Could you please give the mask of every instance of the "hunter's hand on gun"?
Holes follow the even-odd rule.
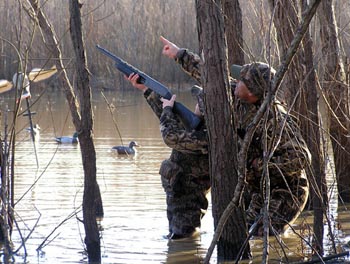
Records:
[[[164,104],[162,104],[163,109],[168,106],[171,106],[169,107],[173,108],[175,100],[176,100],[176,95],[172,95],[171,99],[169,100],[166,99],[162,97],[161,99],[160,97],[160,101]]]
[[[179,47],[162,36],[160,36],[160,39],[164,45],[162,50],[162,54],[172,59],[175,59],[177,54],[177,53],[180,49]]]
[[[130,82],[134,87],[143,92],[145,92],[148,88],[144,85],[137,82],[139,75],[134,73],[131,73],[129,77],[125,76],[126,80],[130,81]],[[171,99],[169,100],[166,99],[162,97],[159,99],[161,100],[163,104],[162,105],[163,109],[168,106],[169,106],[172,108],[174,107],[174,103],[176,99],[176,95],[172,95]]]
[[[143,92],[145,92],[147,89],[147,87],[143,84],[138,83],[137,80],[139,79],[139,75],[134,73],[132,73],[128,76],[125,76],[125,79],[129,81],[134,87],[142,91]]]

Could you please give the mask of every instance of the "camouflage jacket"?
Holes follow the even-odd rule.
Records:
[[[196,54],[187,50],[188,49],[180,49],[177,54],[175,60],[189,76],[193,77],[198,83],[201,83],[201,78],[200,69],[201,61],[200,57]]]
[[[171,107],[162,108],[162,103],[160,100],[160,96],[149,89],[144,95],[148,103],[151,107],[153,111],[160,120],[160,128],[161,134],[165,144],[171,148],[184,153],[199,155],[208,155],[208,143],[206,135],[206,128],[203,123],[198,130],[187,131],[184,127],[177,115],[173,112]]]
[[[307,187],[308,183],[305,174],[305,168],[311,163],[311,156],[307,146],[301,135],[300,131],[296,123],[280,103],[277,101],[272,104],[266,119],[261,119],[256,129],[249,147],[247,157],[247,174],[246,178],[248,185],[248,189],[253,192],[260,192],[261,177],[263,174],[263,156],[270,152],[264,152],[264,143],[268,151],[269,148],[273,150],[267,165],[269,173],[271,189],[285,189],[290,191],[294,194],[298,193],[298,187]],[[236,99],[236,122],[238,125],[237,129],[239,145],[243,144],[244,136],[258,110],[258,105],[247,104]],[[301,196],[299,199],[304,200]]]
[[[191,131],[186,130],[177,116],[173,112],[171,107],[162,108],[162,103],[159,96],[148,88],[144,95],[149,105],[160,120],[160,130],[164,143],[172,149],[172,153],[168,161],[163,162],[160,170],[163,186],[166,191],[176,191],[181,189],[182,192],[190,192],[194,189],[198,189],[207,191],[210,187],[208,156],[208,143],[205,124],[200,129]],[[182,175],[180,178],[175,175]]]

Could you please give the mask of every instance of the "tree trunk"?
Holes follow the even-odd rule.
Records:
[[[95,205],[96,195],[99,194],[96,179],[96,154],[93,139],[93,116],[91,104],[91,90],[84,43],[83,38],[80,8],[82,6],[79,2],[79,0],[69,0],[70,20],[70,29],[72,41],[76,59],[76,64],[77,76],[75,85],[76,85],[81,108],[81,129],[79,132],[79,140],[81,148],[82,157],[82,161],[84,169],[84,184],[83,207],[83,214],[85,233],[85,242],[87,249],[89,262],[101,262],[101,256],[99,232],[96,220],[96,207]]]
[[[0,204],[1,208],[4,208],[3,202],[5,201],[4,196],[4,186],[6,186],[5,174],[3,173],[5,168],[4,155],[3,140],[0,132],[0,176],[1,180],[0,199],[1,197]],[[1,244],[4,240],[4,233],[3,231],[5,227],[4,224],[4,223],[0,218],[0,242]],[[0,124],[2,120],[2,114],[0,111]],[[2,209],[1,211],[1,215],[5,214],[4,213]]]
[[[323,254],[323,214],[326,213],[327,197],[324,163],[319,124],[318,99],[316,87],[317,84],[313,62],[312,40],[308,31],[307,31],[303,40],[304,46],[300,47],[285,77],[283,92],[284,96],[287,100],[287,104],[294,109],[294,114],[298,117],[302,134],[308,146],[312,156],[312,163],[307,172],[310,183],[312,205],[315,213],[314,222],[314,230],[316,239],[316,243],[315,247],[318,253]],[[288,1],[281,4],[279,1],[276,6],[274,1],[270,0],[271,10],[275,9],[274,23],[277,31],[279,47],[281,51],[281,55],[284,56],[288,48],[294,37],[294,33],[299,23],[299,16],[297,12],[299,10],[298,1]]]
[[[7,209],[9,203],[8,190],[7,191],[8,185],[8,177],[6,172],[7,170],[6,171],[5,153],[6,149],[4,148],[5,144],[2,144],[6,142],[2,137],[0,132],[0,174],[1,178],[0,199],[0,204],[1,208],[0,210],[1,214],[0,223],[0,243],[6,242],[7,238],[5,234],[8,233],[7,228],[6,218],[7,214],[8,214]],[[1,122],[2,113],[0,111],[0,124]]]
[[[224,31],[224,24],[220,1],[204,1],[196,0],[197,22],[199,36],[200,50],[202,50],[204,64],[202,68],[202,82],[204,90],[206,107],[205,116],[208,129],[209,144],[210,150],[209,157],[211,181],[214,224],[216,230],[220,218],[223,212],[232,199],[234,190],[238,180],[235,168],[235,157],[237,153],[237,147],[235,143],[233,126],[232,121],[232,100],[230,87],[228,81],[227,49]],[[244,213],[241,207],[236,207],[231,216],[229,217],[218,241],[218,259],[234,260],[238,255],[241,247],[247,237],[247,231],[244,217]],[[243,255],[244,259],[249,256],[249,247],[247,247]]]
[[[74,0],[70,1],[70,11],[72,12],[71,29],[73,44],[76,56],[77,78],[76,85],[79,95],[82,115],[79,112],[79,105],[77,97],[74,93],[62,60],[62,54],[58,43],[56,34],[40,8],[36,0],[29,0],[35,14],[34,19],[38,21],[46,46],[51,53],[52,57],[57,58],[56,63],[56,69],[60,72],[59,77],[63,87],[70,110],[76,131],[78,131],[84,171],[84,186],[83,209],[84,224],[86,235],[85,242],[87,246],[89,261],[94,262],[101,262],[99,233],[97,228],[95,207],[101,208],[102,204],[95,206],[96,201],[102,201],[101,197],[95,197],[100,194],[96,179],[96,156],[93,141],[92,126],[93,126],[90,91],[89,79],[86,64],[84,47],[81,30],[80,7],[78,0]]]
[[[319,11],[320,30],[322,52],[325,66],[323,80],[323,88],[327,96],[328,102],[331,108],[328,112],[330,121],[330,134],[333,151],[338,190],[340,200],[347,203],[350,202],[350,179],[349,175],[350,167],[350,139],[349,135],[350,129],[350,123],[348,120],[350,112],[349,102],[349,88],[345,82],[344,66],[340,56],[339,42],[332,0],[324,0]]]
[[[241,7],[238,0],[223,0],[223,7],[225,26],[225,33],[227,41],[228,53],[228,64],[229,66],[233,64],[244,65],[243,38],[242,15]]]
[[[313,42],[309,30],[305,35],[303,40],[305,59],[306,75],[304,92],[301,97],[301,106],[307,108],[304,112],[307,115],[301,119],[302,129],[305,135],[305,139],[312,155],[312,162],[311,167],[312,171],[308,171],[308,175],[314,176],[315,182],[310,184],[311,202],[311,206],[313,207],[314,215],[313,229],[315,238],[313,246],[319,255],[323,255],[324,251],[323,247],[324,229],[324,217],[328,204],[328,199],[326,181],[326,177],[324,157],[324,153],[322,147],[324,143],[321,138],[321,125],[317,90],[316,88],[318,84],[316,78],[316,73],[314,68],[313,55]],[[303,5],[302,10],[307,9],[307,1],[303,0]]]

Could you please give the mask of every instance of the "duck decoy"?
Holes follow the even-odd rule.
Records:
[[[55,139],[57,143],[66,144],[77,144],[78,142],[78,134],[79,133],[75,132],[72,137],[67,136],[57,137]]]
[[[137,147],[139,146],[135,141],[131,141],[129,144],[129,146],[116,146],[112,147],[112,149],[117,151],[118,154],[127,155],[134,155],[136,153],[136,149],[133,147]]]

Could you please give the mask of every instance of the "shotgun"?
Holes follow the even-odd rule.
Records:
[[[168,88],[164,85],[128,63],[112,53],[104,48],[96,44],[96,48],[105,55],[109,57],[115,61],[115,66],[119,71],[128,76],[132,73],[138,74],[140,76],[137,83],[143,84],[147,87],[151,89],[165,99],[170,100],[172,96],[172,94]],[[202,121],[201,118],[196,115],[190,110],[182,104],[175,101],[173,109],[174,113],[177,114],[184,126],[188,130],[196,129]]]

